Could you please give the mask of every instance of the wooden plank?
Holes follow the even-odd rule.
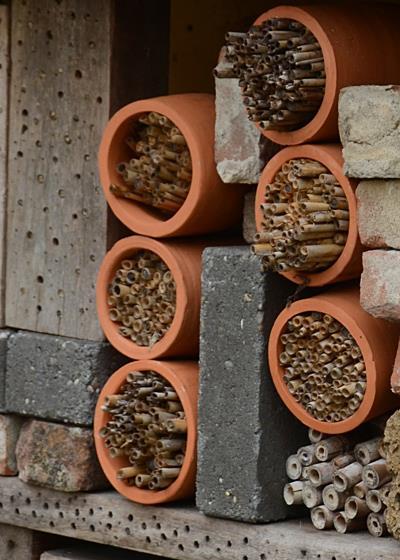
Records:
[[[13,0],[11,45],[13,56],[10,99],[9,181],[6,321],[9,326],[47,333],[94,340],[103,339],[97,320],[94,289],[97,271],[108,246],[120,232],[108,213],[97,175],[97,152],[102,132],[112,110],[140,95],[159,94],[166,85],[166,78],[156,88],[154,74],[163,73],[163,57],[154,54],[158,45],[149,49],[147,58],[136,58],[133,39],[143,23],[133,15],[135,8],[140,8],[139,15],[147,14],[147,2],[138,1],[78,0],[59,1]],[[169,24],[160,18],[154,22],[157,30]],[[141,71],[149,65],[153,71],[152,78],[148,69],[142,82]],[[129,37],[126,30],[129,21],[132,29]]]
[[[8,106],[9,84],[9,7],[1,4],[0,9],[0,327],[4,326],[5,322],[5,311],[4,307],[5,289],[5,258],[6,236],[6,210],[7,188],[7,161],[8,139]]]
[[[130,502],[113,492],[68,494],[27,486],[16,478],[0,479],[0,522],[6,521],[15,525],[98,543],[106,544],[180,560],[268,560],[295,560],[299,559],[316,560],[398,560],[400,548],[397,542],[389,538],[376,539],[365,533],[342,535],[332,532],[319,532],[313,529],[309,523],[297,520],[266,525],[253,525],[204,517],[193,506],[181,504],[159,507],[138,505]]]

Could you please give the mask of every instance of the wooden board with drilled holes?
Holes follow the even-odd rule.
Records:
[[[10,102],[9,183],[6,316],[8,326],[59,335],[94,340],[102,339],[95,308],[95,280],[100,263],[108,247],[119,233],[107,213],[107,207],[97,175],[97,152],[102,132],[110,114],[122,105],[139,97],[156,95],[166,92],[168,56],[160,47],[160,41],[167,41],[168,21],[168,1],[162,9],[156,10],[155,0],[147,2],[96,0],[70,0],[66,2],[50,0],[14,0],[12,7],[12,60]],[[156,36],[156,40],[146,45],[142,27],[143,19],[152,25],[149,41]]]
[[[191,505],[143,506],[129,502],[114,492],[68,494],[26,485],[17,478],[0,478],[0,521],[36,530],[153,554],[179,560],[304,560],[399,560],[400,544],[390,538],[377,539],[364,532],[340,535],[333,531],[319,532],[312,528],[308,521],[295,520],[265,525],[253,525],[205,517]]]

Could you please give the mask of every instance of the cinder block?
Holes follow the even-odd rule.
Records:
[[[6,407],[8,411],[24,415],[81,425],[91,425],[93,412],[98,395],[107,378],[127,360],[119,354],[107,342],[94,342],[23,331],[18,331],[10,336],[8,342],[6,385]]]
[[[95,451],[92,430],[87,428],[66,426],[37,420],[29,420],[22,427],[16,450],[19,478],[24,482],[66,492],[88,491],[106,487],[107,483],[99,465]]]
[[[4,329],[1,329],[0,332],[0,412],[6,412],[6,363],[7,353],[8,339],[12,331]]]
[[[243,224],[242,231],[243,237],[247,244],[252,244],[254,241],[254,236],[256,232],[255,213],[255,199],[256,193],[254,189],[246,194],[244,199],[243,218]]]
[[[288,296],[295,291],[295,286],[276,274],[263,272],[260,258],[251,254],[249,247],[206,248],[203,259],[200,359],[199,441],[198,450],[197,506],[206,515],[252,522],[267,522],[284,518],[289,512],[282,498],[282,490],[286,480],[285,464],[287,457],[307,440],[305,429],[288,411],[276,393],[269,372],[267,360],[267,342],[274,320],[286,303]]]
[[[16,475],[18,471],[17,466],[15,452],[16,447],[21,428],[24,421],[22,417],[11,415],[0,415],[0,475],[5,476],[9,476]]]
[[[373,316],[377,318],[395,321],[400,321],[400,251],[392,250],[374,250],[363,253],[363,271],[361,276],[360,293],[360,301],[363,308]]]
[[[235,183],[252,184],[258,182],[261,171],[269,159],[278,151],[279,147],[261,134],[256,127],[247,117],[240,90],[238,78],[215,78],[216,104],[215,147],[215,158],[218,173],[224,183]]]
[[[357,178],[400,178],[400,129],[398,125],[400,110],[400,86],[388,85],[390,86],[357,86],[345,88],[341,91],[339,99],[339,130],[341,141],[343,145],[344,169],[346,175]]]
[[[0,524],[0,560],[39,560],[41,552],[46,549],[46,539],[51,543],[52,538],[28,529],[4,524]]]
[[[370,180],[360,182],[356,190],[358,213],[358,222],[360,238],[364,246],[371,248],[391,248],[400,249],[400,180]]]

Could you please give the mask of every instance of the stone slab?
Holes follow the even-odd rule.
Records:
[[[18,331],[9,336],[8,342],[7,371],[6,378],[6,407],[9,412],[80,425],[91,425],[93,412],[99,392],[109,376],[127,360],[119,354],[107,342],[95,342],[24,331]]]
[[[55,550],[47,551],[41,555],[40,560],[159,560],[165,557],[156,556],[140,552],[126,551],[113,547],[104,545],[86,544],[82,544],[78,546]]]
[[[282,498],[282,489],[287,480],[285,469],[286,458],[307,441],[306,430],[291,414],[282,403],[275,390],[268,369],[266,349],[269,333],[275,319],[296,287],[278,274],[262,272],[261,258],[251,254],[249,247],[207,248],[203,255],[202,306],[201,313],[198,472],[196,502],[201,512],[207,515],[251,522],[266,522],[285,518],[289,511]]]
[[[16,453],[19,477],[23,482],[66,492],[89,491],[107,487],[108,485],[98,463],[94,445],[92,430],[87,428],[67,426],[38,420],[29,420],[23,425],[17,445]]]
[[[24,419],[21,417],[13,415],[0,415],[0,475],[5,476],[12,476],[18,473],[15,451],[20,432]]]
[[[216,108],[215,141],[215,159],[217,166],[217,171],[223,182],[228,183],[234,183],[253,184],[258,182],[261,171],[269,159],[279,150],[278,146],[264,137],[247,117],[240,90],[238,78],[215,78]]]
[[[360,291],[360,301],[363,308],[374,317],[394,321],[400,321],[400,251],[392,250],[371,250],[363,253],[363,271],[361,276]]]
[[[360,237],[362,244],[369,248],[391,248],[400,249],[400,180],[368,180],[360,182],[356,190],[358,213],[358,224]]]
[[[355,86],[342,89],[339,98],[339,128],[340,138],[343,146],[344,170],[347,176],[357,178],[400,178],[400,130],[399,126],[400,104],[400,86],[391,85],[385,86]]]

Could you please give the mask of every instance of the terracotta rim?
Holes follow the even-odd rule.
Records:
[[[169,247],[167,243],[162,243],[154,239],[140,236],[131,236],[118,241],[103,259],[99,272],[96,287],[96,301],[99,320],[105,336],[115,348],[123,354],[134,359],[151,359],[165,355],[174,343],[184,321],[185,314],[190,312],[187,286],[186,281],[174,252]],[[119,325],[109,319],[109,306],[107,302],[107,288],[119,267],[122,260],[143,249],[151,251],[159,256],[163,260],[170,270],[176,283],[176,309],[174,317],[169,329],[162,338],[151,347],[139,346],[131,340],[124,337],[118,333]]]
[[[192,217],[199,202],[201,194],[199,186],[206,181],[206,173],[202,162],[200,145],[197,136],[185,119],[180,115],[179,111],[168,103],[168,97],[142,100],[127,105],[118,111],[109,121],[103,134],[99,150],[100,181],[107,201],[115,215],[130,229],[141,234],[156,237],[161,237],[173,235],[179,229]],[[131,123],[137,120],[141,115],[150,111],[154,111],[164,115],[172,121],[185,137],[192,161],[192,182],[187,197],[179,210],[169,219],[164,220],[156,209],[117,197],[109,191],[110,183],[121,183],[121,179],[114,168],[118,162],[113,154],[115,146],[122,142],[126,132],[130,129]]]
[[[363,331],[351,315],[331,302],[317,298],[309,298],[294,303],[280,314],[274,324],[269,338],[268,355],[270,370],[274,384],[281,398],[292,412],[302,423],[323,433],[332,434],[343,433],[353,430],[367,419],[373,407],[375,395],[375,388],[377,371],[371,347]],[[283,347],[279,336],[284,333],[288,321],[294,316],[301,313],[314,311],[329,314],[347,328],[360,348],[366,369],[367,383],[364,397],[357,411],[345,420],[333,423],[317,420],[304,409],[293,397],[289,392],[283,378],[283,369],[279,362],[279,355]]]
[[[125,364],[111,376],[100,393],[96,407],[94,421],[94,436],[97,455],[105,475],[114,488],[122,495],[132,501],[144,504],[159,504],[187,497],[194,493],[196,466],[197,418],[197,402],[193,402],[188,391],[188,385],[194,382],[192,376],[185,379],[174,371],[175,362],[165,362],[145,360]],[[108,422],[109,414],[100,409],[106,395],[115,393],[124,382],[128,373],[133,370],[141,371],[153,370],[169,381],[176,391],[183,406],[188,425],[187,438],[187,444],[184,461],[178,478],[168,487],[158,491],[146,490],[129,486],[116,478],[116,471],[127,464],[123,458],[110,458],[99,435],[99,430]],[[190,367],[197,366],[194,362],[179,362],[180,366],[190,365]]]
[[[312,273],[303,272],[299,273],[290,271],[279,273],[297,284],[305,284],[310,287],[321,286],[342,280],[346,280],[358,276],[362,270],[362,254],[357,225],[357,206],[355,192],[357,182],[346,177],[342,170],[343,160],[340,145],[303,145],[285,148],[276,154],[268,163],[262,173],[257,187],[255,205],[256,226],[258,232],[263,231],[262,224],[263,215],[260,206],[264,199],[266,185],[272,182],[276,174],[281,168],[284,163],[291,159],[300,158],[307,158],[321,162],[336,177],[345,193],[349,208],[349,228],[346,243],[342,252],[337,260],[328,268],[320,272]],[[358,257],[358,264],[350,274],[346,275],[346,269],[354,264],[354,257]]]
[[[283,145],[295,145],[304,143],[310,141],[328,120],[330,114],[335,107],[337,95],[337,65],[335,53],[330,41],[323,28],[316,18],[301,7],[289,6],[280,6],[267,11],[258,17],[253,25],[258,25],[269,19],[278,17],[291,19],[300,22],[310,30],[316,38],[320,44],[324,60],[326,75],[325,93],[319,109],[311,121],[304,126],[296,130],[288,132],[272,131],[265,130],[255,123],[260,132],[275,143]]]

